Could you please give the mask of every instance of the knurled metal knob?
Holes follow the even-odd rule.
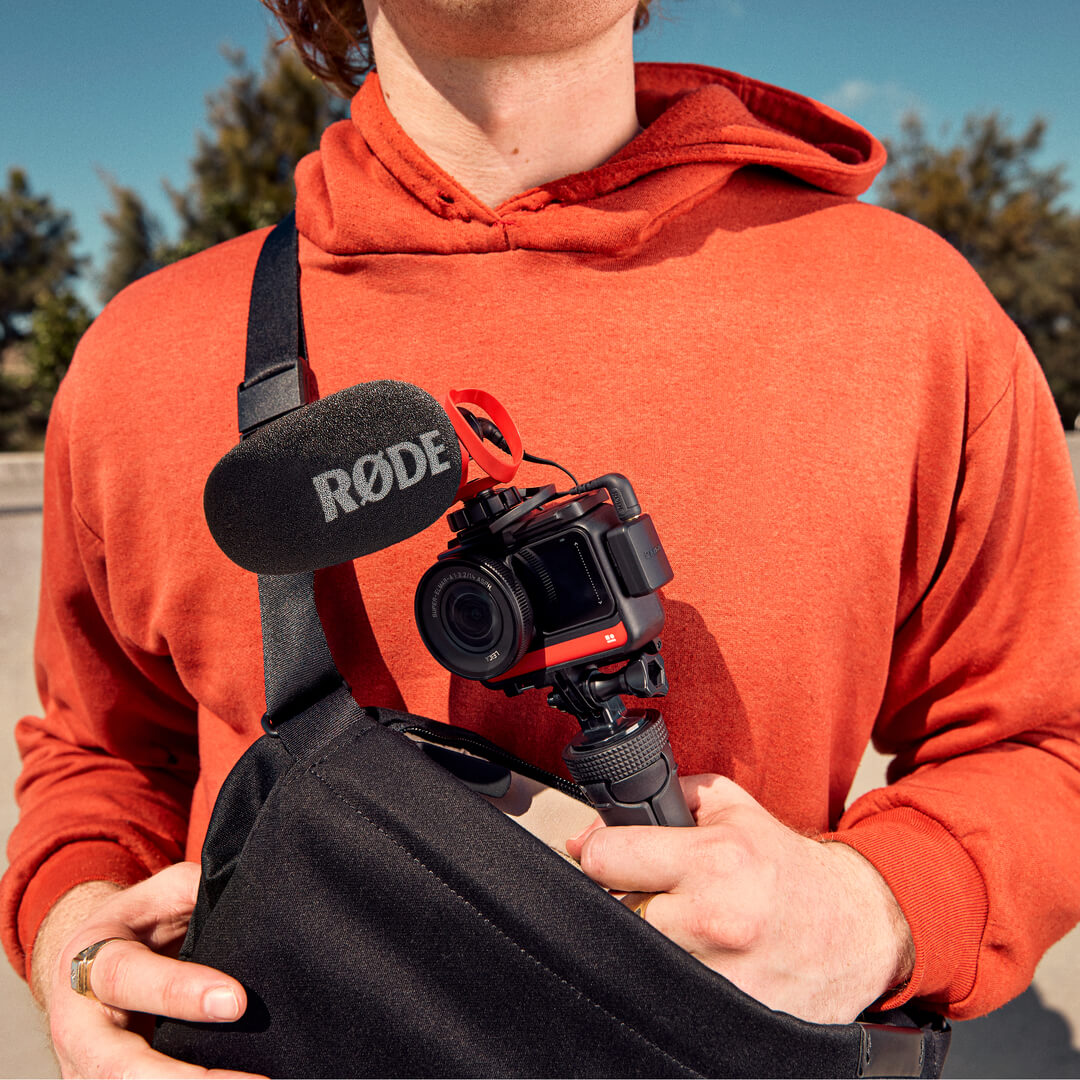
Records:
[[[585,737],[579,736],[573,740],[564,753],[564,760],[575,781],[582,785],[596,782],[615,783],[639,772],[656,762],[670,746],[666,725],[661,714],[653,710],[648,710],[645,718],[636,729],[629,728],[591,746]]]

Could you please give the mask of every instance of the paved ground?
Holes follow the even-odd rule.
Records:
[[[1080,927],[1051,950],[1039,966],[1033,986],[1019,998],[986,1018],[957,1025],[946,1075],[953,1077],[1080,1077]],[[7,837],[16,819],[15,806],[10,795],[18,769],[11,731],[19,716],[37,709],[31,666],[32,631],[35,617],[40,556],[40,459],[34,455],[4,455],[0,457],[0,551],[4,552],[0,583],[0,836]],[[6,964],[0,965],[0,1077],[54,1077],[58,1075],[39,1016],[23,985]],[[882,783],[885,761],[871,751],[864,761],[856,782],[857,794]],[[1069,436],[1074,472],[1080,485],[1080,432]]]

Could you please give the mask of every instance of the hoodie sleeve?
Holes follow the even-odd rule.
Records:
[[[1060,420],[1038,364],[1022,337],[1016,347],[1012,377],[1000,398],[969,430],[944,549],[933,581],[896,635],[889,680],[875,732],[875,745],[896,756],[889,769],[889,785],[858,800],[845,813],[833,838],[848,843],[875,864],[893,890],[911,926],[917,959],[910,982],[885,1002],[892,1006],[915,997],[960,1020],[988,1012],[1025,990],[1044,951],[1076,923],[1080,893],[1080,510]]]
[[[102,542],[83,519],[73,499],[72,476],[76,472],[65,414],[67,379],[54,406],[46,442],[43,565],[35,654],[37,682],[44,715],[24,717],[15,730],[24,765],[15,791],[22,812],[8,844],[9,867],[0,887],[4,947],[16,968],[29,974],[30,954],[39,927],[50,907],[72,887],[89,880],[109,880],[127,886],[182,858],[192,786],[197,775],[194,702],[183,689],[168,657],[149,655],[121,637],[110,606],[110,577],[125,571],[105,565]]]

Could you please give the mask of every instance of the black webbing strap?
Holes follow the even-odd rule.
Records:
[[[298,235],[295,224],[295,212],[291,212],[268,234],[258,257],[249,309],[244,381],[238,386],[238,422],[241,435],[246,436],[257,427],[306,403],[305,380],[306,347],[299,297]]]
[[[259,575],[260,614],[262,623],[266,709],[262,725],[268,734],[280,736],[292,754],[302,757],[327,742],[351,723],[357,713],[348,686],[338,670],[329,649],[315,602],[313,572],[290,575]]]
[[[263,725],[268,734],[280,736],[291,753],[303,758],[350,725],[359,711],[331,655],[315,602],[313,572],[286,575],[258,575],[263,644],[266,703]],[[305,404],[306,351],[299,294],[298,239],[293,212],[288,215],[268,234],[257,261],[250,300],[244,381],[238,389],[238,424],[241,436]],[[304,714],[300,723],[289,722]]]

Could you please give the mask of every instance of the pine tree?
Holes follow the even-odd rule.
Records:
[[[67,370],[79,341],[92,321],[91,313],[78,297],[68,289],[47,297],[39,304],[32,315],[27,347],[27,356],[32,372],[32,384],[39,399],[45,403],[45,411]]]
[[[147,210],[140,196],[132,189],[121,185],[112,177],[102,174],[115,208],[103,215],[103,220],[110,232],[107,262],[100,279],[99,292],[101,301],[105,303],[130,283],[159,268],[163,260],[163,236],[160,224]]]
[[[73,253],[77,238],[69,214],[54,207],[48,196],[34,194],[24,169],[10,169],[7,189],[0,192],[0,450],[32,448],[40,444],[52,397],[71,354],[61,355],[64,349],[73,347],[89,321],[89,314],[70,292],[70,284],[78,275],[83,261]],[[45,379],[39,387],[39,374]]]
[[[180,236],[175,243],[166,242],[160,223],[148,212],[140,195],[109,177],[104,177],[115,207],[103,217],[111,233],[108,261],[100,283],[100,295],[105,302],[131,282],[161,266],[238,235],[277,222],[294,204],[293,172],[299,159],[317,147],[320,135],[329,124],[345,115],[348,107],[311,75],[291,49],[268,47],[262,72],[251,70],[242,52],[226,53],[234,72],[223,87],[208,98],[208,132],[198,134],[190,184],[180,191],[166,183],[165,188],[180,219]]]
[[[30,315],[42,298],[59,291],[77,276],[82,262],[72,251],[78,239],[68,213],[56,209],[48,196],[34,195],[25,171],[13,167],[9,172],[7,191],[0,191],[0,356],[11,346],[25,339],[28,332]]]
[[[91,312],[66,286],[58,292],[44,295],[30,317],[27,337],[19,347],[27,369],[20,373],[0,372],[0,449],[37,449],[42,445],[53,398],[70,363],[79,340],[92,321]]]
[[[300,158],[317,147],[320,134],[330,123],[346,114],[347,104],[331,94],[303,65],[292,49],[269,48],[261,74],[250,69],[242,52],[227,53],[235,72],[223,88],[208,99],[209,134],[201,134],[192,164],[193,180],[184,191],[168,190],[182,223],[180,241],[166,256],[173,259],[278,221],[294,204],[293,172]]]

